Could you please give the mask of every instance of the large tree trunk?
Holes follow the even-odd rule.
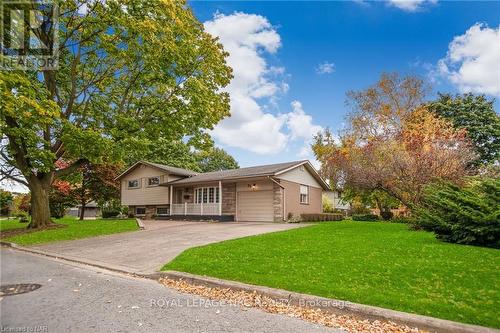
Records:
[[[41,180],[43,181],[35,180],[29,181],[29,187],[31,191],[31,222],[27,228],[41,228],[52,225],[53,223],[50,217],[49,198],[50,181],[47,179]]]

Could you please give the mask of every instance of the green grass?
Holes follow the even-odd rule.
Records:
[[[8,220],[5,219],[1,220],[0,221],[0,231],[5,231],[15,229],[26,228],[27,224],[28,223],[20,223],[18,219],[12,219]]]
[[[67,217],[55,220],[56,223],[67,225],[67,227],[33,232],[18,235],[6,238],[5,241],[13,242],[22,245],[31,245],[66,240],[71,240],[124,232],[138,230],[138,229],[135,219],[106,219],[86,220],[80,221],[72,217]]]
[[[409,231],[406,225],[380,222],[346,222],[322,223],[308,227],[227,241],[187,250],[162,268],[166,270],[174,270],[284,289],[297,292],[317,295],[473,324],[500,328],[500,250],[439,242],[431,233],[420,231]]]

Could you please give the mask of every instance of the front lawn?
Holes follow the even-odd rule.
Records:
[[[3,239],[3,240],[16,243],[22,245],[30,245],[65,240],[70,240],[124,232],[138,230],[138,227],[134,219],[106,219],[86,220],[80,221],[73,217],[67,217],[55,220],[56,223],[66,225],[66,227],[32,232],[24,233]],[[24,228],[28,224],[23,224]]]
[[[284,289],[304,293],[339,299],[468,323],[500,328],[500,251],[495,249],[460,245],[440,242],[431,233],[419,231],[409,231],[406,225],[380,222],[359,222],[346,221],[320,224],[308,227],[227,241],[187,250],[162,268],[166,270],[174,270]]]
[[[26,227],[28,223],[21,223],[20,224],[19,219],[12,219],[6,220],[8,219],[3,219],[1,220],[0,221],[0,232],[2,231],[6,231],[16,229],[26,228]]]

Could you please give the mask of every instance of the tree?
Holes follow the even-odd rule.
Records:
[[[445,241],[463,244],[468,244],[500,248],[500,207],[498,203],[500,199],[500,179],[486,178],[470,178],[461,186],[447,182],[437,182],[426,187],[422,201],[415,213],[415,220],[418,226],[435,233],[438,238]]]
[[[224,150],[220,148],[213,148],[206,151],[202,151],[197,154],[198,163],[200,168],[202,172],[218,171],[231,169],[235,169],[240,168],[236,160]]]
[[[71,192],[72,195],[80,205],[80,212],[79,219],[84,220],[86,204],[91,201],[102,202],[114,200],[119,198],[120,184],[115,179],[123,168],[121,164],[104,163],[98,164],[85,163],[77,170],[77,179]]]
[[[449,121],[437,117],[420,105],[424,94],[424,84],[414,77],[401,78],[396,75],[383,75],[380,82],[365,91],[353,93],[349,93],[349,104],[353,106],[353,110],[349,116],[350,125],[344,132],[340,139],[340,143],[324,139],[334,135],[328,132],[317,136],[313,148],[317,158],[321,163],[323,171],[333,182],[355,192],[372,191],[382,191],[410,208],[414,207],[421,199],[423,187],[436,180],[441,179],[457,182],[469,173],[468,166],[475,156],[465,130],[456,130]]]
[[[470,93],[466,94],[453,96],[449,94],[439,94],[438,100],[428,103],[428,109],[437,115],[451,121],[456,128],[467,130],[467,134],[474,144],[475,149],[478,154],[478,158],[475,162],[476,165],[484,165],[498,163],[500,158],[500,116],[494,111],[494,100],[489,100],[483,95],[476,96]]]
[[[11,192],[1,189],[0,190],[0,214],[3,215],[8,215],[12,208],[13,197]]]
[[[156,0],[145,2],[139,0],[75,1],[60,1],[60,14],[57,40],[59,44],[59,70],[23,71],[0,71],[0,127],[2,134],[1,159],[7,162],[0,172],[2,176],[20,182],[31,190],[32,221],[30,227],[41,227],[51,224],[49,209],[49,190],[54,180],[72,173],[85,163],[100,163],[103,156],[111,160],[119,160],[127,153],[141,149],[151,142],[182,140],[185,136],[197,137],[229,114],[229,96],[221,90],[231,80],[231,70],[225,63],[226,54],[216,39],[204,32],[203,26],[194,16],[185,1],[166,1]],[[45,21],[33,33],[51,49],[57,41],[51,37],[53,22]],[[69,162],[66,168],[57,168],[56,162],[62,160]],[[44,12],[48,7],[37,3],[34,9]]]
[[[64,180],[56,179],[51,186],[51,189],[49,193],[49,204],[50,212],[52,217],[59,218],[63,217],[67,208],[74,206],[77,202],[76,198],[72,194],[72,186],[69,181]]]

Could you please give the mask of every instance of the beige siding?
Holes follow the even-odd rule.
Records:
[[[322,187],[320,183],[314,178],[305,166],[299,166],[289,171],[279,175],[274,178],[276,178],[309,186],[320,188]]]
[[[309,204],[300,204],[300,184],[298,183],[283,180],[279,183],[285,187],[285,218],[289,218],[288,217],[290,213],[295,216],[300,216],[300,214],[313,214],[322,212],[322,190],[313,186],[309,186]]]
[[[121,180],[121,201],[123,205],[152,205],[169,204],[169,188],[164,186],[157,186],[149,187],[147,184],[149,177],[160,176],[160,183],[169,181],[180,178],[177,176],[170,176],[165,172],[155,168],[143,165],[140,165]],[[139,188],[131,189],[128,188],[128,181],[135,179],[139,180]]]

